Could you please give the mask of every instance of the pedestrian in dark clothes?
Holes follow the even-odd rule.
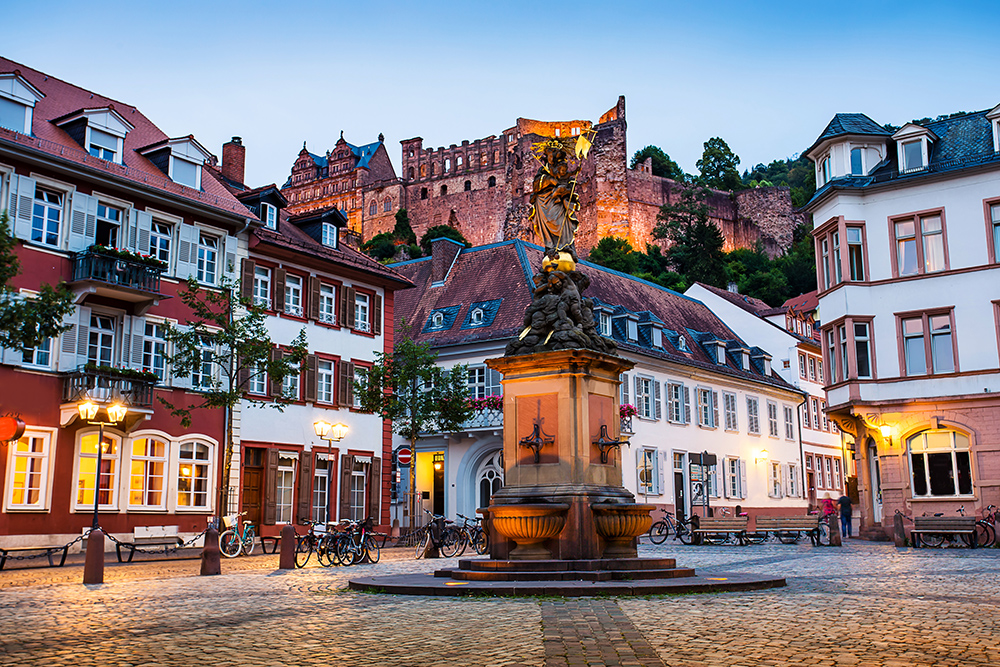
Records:
[[[852,526],[851,522],[852,516],[852,503],[850,498],[846,495],[842,495],[837,501],[840,511],[841,531],[843,537],[848,538],[852,536]]]

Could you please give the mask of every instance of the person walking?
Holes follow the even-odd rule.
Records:
[[[852,537],[852,503],[850,498],[845,494],[840,497],[837,502],[840,510],[840,516],[842,537],[848,538]]]

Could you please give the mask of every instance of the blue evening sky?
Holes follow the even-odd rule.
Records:
[[[626,95],[629,154],[648,144],[658,144],[691,173],[707,138],[720,135],[742,159],[740,169],[798,153],[810,145],[836,112],[864,112],[880,123],[900,124],[914,118],[990,108],[1000,103],[997,72],[999,8],[998,2],[728,2],[543,2],[421,2],[209,2],[72,2],[5,3],[0,55],[139,108],[171,137],[193,133],[206,147],[221,156],[221,143],[238,134],[247,146],[247,183],[283,183],[304,140],[316,154],[331,148],[341,132],[354,144],[373,142],[382,131],[397,171],[400,163],[400,140],[420,135],[430,148],[501,133],[520,117],[548,120],[595,119]]]

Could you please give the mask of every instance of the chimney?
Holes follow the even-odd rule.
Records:
[[[244,184],[245,172],[245,148],[242,144],[241,137],[235,136],[231,141],[224,144],[222,148],[222,165],[221,170],[223,177],[236,183]]]
[[[431,287],[443,286],[457,257],[464,245],[446,237],[439,237],[432,240],[430,244],[432,249],[431,272]]]

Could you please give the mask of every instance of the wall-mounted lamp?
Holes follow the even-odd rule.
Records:
[[[881,424],[879,428],[880,433],[884,440],[888,441],[890,448],[892,441],[892,427],[887,424]]]
[[[759,463],[761,461],[766,461],[769,457],[769,453],[767,449],[762,449],[755,457],[755,463]]]

